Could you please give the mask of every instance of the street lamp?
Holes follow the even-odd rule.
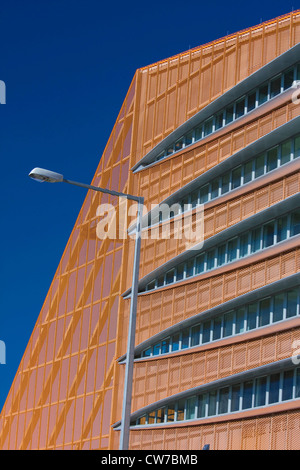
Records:
[[[63,175],[52,171],[40,168],[35,168],[28,174],[31,178],[40,182],[52,182],[50,183],[62,182],[86,188],[87,189],[109,194],[113,196],[121,197],[138,202],[136,233],[131,293],[131,299],[128,332],[126,362],[124,386],[124,392],[122,408],[122,416],[120,434],[120,439],[119,450],[127,450],[129,445],[130,420],[133,376],[134,354],[135,339],[138,287],[141,240],[142,214],[143,210],[144,198],[136,196],[90,185],[65,179]]]

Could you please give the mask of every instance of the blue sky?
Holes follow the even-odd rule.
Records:
[[[72,228],[85,196],[85,190],[67,185],[38,185],[26,176],[33,167],[40,166],[64,173],[69,179],[90,183],[136,69],[296,9],[300,7],[300,1],[276,0],[241,2],[229,0],[225,2],[180,1],[174,0],[143,2],[139,0],[106,2],[98,0],[2,0],[0,8],[0,79],[7,84],[7,104],[0,106],[1,209],[2,229],[0,233],[2,249],[0,268],[0,339],[6,343],[7,365],[0,365],[0,410],[3,405]]]

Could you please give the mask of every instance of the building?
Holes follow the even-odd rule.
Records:
[[[299,304],[300,266],[300,158],[300,108],[297,95],[297,82],[300,78],[300,10],[291,13],[143,68],[136,72],[94,177],[92,185],[143,196],[150,213],[144,217],[143,237],[141,254],[130,438],[130,449],[202,449],[206,443],[213,449],[300,449],[300,367],[298,357],[300,342]],[[117,212],[118,226],[110,225],[110,229],[118,232],[116,237],[99,238],[99,206],[106,203],[118,207],[117,198],[89,191],[83,204],[3,408],[0,420],[0,449],[118,449],[122,402],[134,241],[120,229],[130,221],[128,213],[122,218]],[[190,248],[181,237],[159,237],[163,227],[168,221],[171,235],[176,231],[176,222],[185,216],[197,231],[197,209],[204,210],[204,238]],[[160,203],[177,204],[178,210],[168,217],[160,216],[155,206]]]

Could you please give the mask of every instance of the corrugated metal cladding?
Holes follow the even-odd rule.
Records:
[[[127,329],[130,300],[121,295],[130,288],[134,241],[118,232],[116,239],[97,237],[97,208],[102,203],[118,204],[116,198],[89,191],[84,202],[56,272],[3,408],[0,419],[0,449],[118,449],[120,432],[111,425],[121,420],[124,366],[116,360],[126,353]],[[130,171],[149,151],[186,121],[238,83],[300,42],[300,11],[294,12],[151,65],[137,70],[93,179],[92,185],[143,196],[147,209],[164,200],[182,187],[242,149],[298,116],[300,108],[286,93],[284,99],[274,99],[220,130],[137,172]],[[300,324],[295,317],[291,322],[250,331],[240,336],[165,355],[145,357],[135,361],[134,372],[132,413],[173,395],[203,384],[292,356],[292,345],[300,336]],[[291,238],[278,249],[240,260],[227,267],[140,294],[136,330],[136,345],[171,326],[215,306],[298,272],[300,265],[299,246]],[[200,449],[209,442],[211,449],[300,449],[300,399],[231,414],[157,425],[131,426],[130,449]],[[300,187],[299,164],[279,169],[232,193],[209,202],[204,207],[204,238],[208,238],[299,192]],[[140,277],[145,276],[186,249],[181,239],[142,239]]]

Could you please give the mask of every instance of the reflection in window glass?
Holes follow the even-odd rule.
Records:
[[[199,418],[207,416],[206,415],[206,408],[207,396],[208,394],[204,393],[206,394],[202,394],[199,396],[198,405],[198,416]]]
[[[200,344],[200,325],[199,325],[192,327],[191,332],[191,346],[195,346],[199,344]]]
[[[188,399],[187,398],[186,409],[186,419],[195,419],[196,417],[196,413],[197,397],[192,397]]]
[[[184,349],[188,348],[189,346],[189,329],[184,329],[182,332],[182,337],[181,348]]]
[[[217,395],[217,391],[211,391],[209,394],[209,399],[208,412],[208,416],[212,416],[216,414]]]
[[[285,295],[282,293],[274,296],[273,307],[273,322],[281,321],[283,319],[283,315],[284,303]]]
[[[196,258],[196,274],[202,273],[204,270],[205,255],[203,254]]]
[[[182,399],[178,401],[177,412],[177,421],[181,421],[184,420],[185,401],[184,399],[183,399]]]
[[[261,228],[257,228],[257,229],[252,230],[251,237],[251,252],[253,253],[261,249]]]
[[[238,118],[244,115],[245,111],[245,99],[242,99],[236,103],[236,118]]]
[[[285,371],[283,375],[283,379],[282,396],[282,400],[288,400],[292,399],[293,395],[293,384],[294,370],[289,370],[291,371]]]
[[[205,343],[210,341],[210,336],[211,322],[210,320],[203,323],[202,341],[202,343]]]
[[[295,396],[296,398],[300,397],[300,368],[297,368],[296,372],[296,376],[295,391]]]
[[[291,146],[292,142],[293,141],[289,140],[281,145],[281,165],[282,165],[290,161],[292,150]]]
[[[277,222],[277,243],[278,243],[286,239],[287,237],[288,220],[287,216],[282,216],[284,217],[279,218]]]
[[[188,133],[185,138],[185,143],[186,145],[190,145],[192,143],[193,139],[193,131],[192,131]]]
[[[271,303],[271,299],[269,298],[261,301],[260,300],[259,319],[259,327],[264,326],[270,323],[270,317]]]
[[[298,158],[300,155],[300,136],[296,138],[295,137],[294,144],[294,158]]]
[[[180,266],[179,264],[176,270],[176,277],[177,281],[182,280],[184,277],[184,264],[180,264]]]
[[[179,349],[179,343],[180,335],[178,334],[172,336],[172,351],[178,351]]]
[[[245,308],[239,308],[236,315],[236,334],[242,333],[245,332]]]
[[[153,355],[156,356],[154,355],[159,355],[160,353],[160,343],[159,343],[153,346]]]
[[[247,409],[252,407],[252,397],[253,383],[252,381],[248,381],[244,383],[243,390],[242,409]]]
[[[252,161],[250,161],[246,163],[244,167],[244,185],[252,180],[252,168],[253,164]]]
[[[270,86],[270,98],[272,98],[279,94],[281,90],[281,76],[279,76],[271,81]]]
[[[166,284],[169,284],[174,282],[174,278],[175,270],[174,269],[170,270],[170,271],[166,273]]]
[[[222,319],[221,317],[214,319],[213,324],[213,340],[215,340],[220,339],[221,335]]]
[[[242,168],[241,166],[232,171],[232,189],[238,188],[241,184],[241,180]]]
[[[161,348],[161,353],[164,354],[168,353],[170,348],[170,340],[169,338],[167,339],[162,341]]]
[[[225,244],[218,247],[218,258],[217,260],[218,266],[225,264],[226,260],[226,244]]]
[[[292,215],[292,224],[291,222],[292,227],[291,234],[292,236],[296,235],[300,233],[300,211],[295,211]]]
[[[248,308],[247,323],[247,330],[250,330],[256,328],[257,307],[257,303],[251,303],[253,304],[249,304]]]
[[[226,124],[227,124],[233,121],[233,115],[234,109],[233,105],[231,106],[229,106],[226,110]]]
[[[233,387],[232,385],[231,403],[231,412],[234,412],[239,410],[240,406],[240,385],[234,385]]]
[[[222,177],[221,192],[223,194],[229,191],[230,177],[230,173],[227,173]]]
[[[274,240],[275,226],[274,222],[273,222],[266,224],[263,228],[263,244],[264,248],[266,248],[274,244]]]
[[[248,255],[249,246],[248,237],[248,233],[244,234],[240,237],[240,257],[243,257]]]
[[[204,125],[204,136],[206,136],[212,133],[213,124],[213,120],[211,117],[211,119],[205,122]]]
[[[195,130],[195,139],[196,141],[201,139],[202,137],[202,126],[198,127]]]
[[[258,178],[258,177],[263,175],[264,173],[264,154],[259,156],[255,159],[255,177]]]
[[[268,98],[268,84],[264,85],[259,88],[258,99],[258,104],[260,105],[266,102]]]
[[[247,111],[250,112],[252,110],[256,107],[256,93],[254,90],[254,92],[248,95]]]
[[[273,170],[277,168],[278,156],[278,147],[275,148],[267,152],[267,170],[268,172]]]
[[[237,251],[238,241],[237,239],[233,239],[228,242],[228,262],[235,260],[237,257]]]
[[[218,178],[214,180],[213,180],[212,184],[211,187],[212,185],[211,192],[211,198],[213,199],[217,197],[218,197],[219,193],[219,179]]]
[[[167,415],[167,421],[169,422],[173,422],[175,418],[175,406],[174,404],[170,404],[169,406],[168,404]]]
[[[215,119],[215,128],[216,130],[220,129],[223,125],[223,112],[222,112],[218,114]]]
[[[233,326],[234,312],[230,312],[224,315],[224,316],[223,337],[231,336],[232,334]]]
[[[149,413],[148,416],[148,424],[154,424],[155,422],[155,411],[153,411]]]
[[[219,414],[228,413],[229,397],[229,387],[225,387],[225,388],[220,389],[219,396],[219,408],[218,412]]]
[[[288,291],[287,296],[287,306],[286,317],[289,318],[297,315],[297,298],[298,300],[297,290],[293,289],[295,290],[292,290]]]
[[[166,410],[165,408],[161,408],[157,410],[157,412],[156,419],[157,423],[163,423],[165,422]]]
[[[186,277],[189,277],[193,276],[194,272],[194,260],[189,260],[187,263],[186,273]]]
[[[293,68],[288,71],[284,73],[284,88],[285,90],[291,87],[293,83],[294,77],[294,70]]]
[[[255,406],[264,406],[266,403],[266,397],[267,381],[267,377],[261,377],[256,380],[256,389]]]
[[[163,275],[159,277],[157,281],[157,286],[160,287],[164,285],[164,275]]]
[[[207,253],[207,269],[213,269],[215,264],[215,249],[211,250]]]
[[[204,187],[200,189],[200,203],[203,204],[208,201],[209,187],[209,185],[208,185],[204,186]]]

